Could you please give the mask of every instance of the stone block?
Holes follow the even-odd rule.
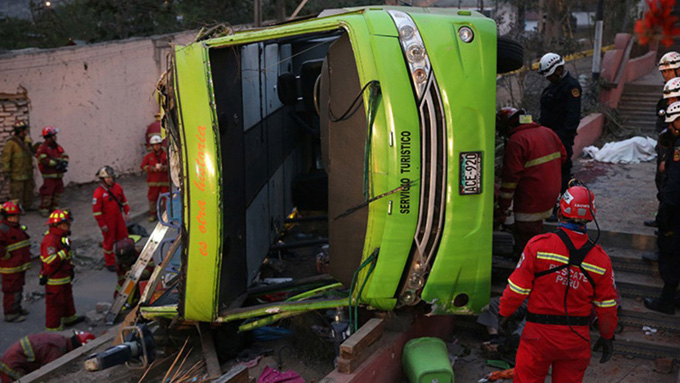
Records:
[[[100,302],[96,303],[96,312],[106,314],[109,310],[111,307],[111,303],[109,302]]]
[[[90,326],[94,327],[105,324],[104,323],[105,316],[103,313],[99,313],[95,310],[90,310],[86,315],[86,323]]]

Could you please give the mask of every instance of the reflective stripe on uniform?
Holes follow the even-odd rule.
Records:
[[[57,254],[62,260],[66,260],[70,258],[68,253],[63,249],[59,251],[58,250]]]
[[[23,375],[20,373],[12,369],[6,364],[4,362],[0,361],[0,372],[1,372],[7,375],[11,378],[15,380],[16,380],[20,379]]]
[[[68,324],[73,322],[77,320],[79,315],[75,314],[71,316],[66,318],[62,318],[62,323],[68,325]]]
[[[537,252],[537,259],[550,260],[566,264],[569,263],[569,257],[554,253],[541,252]]]
[[[514,182],[503,182],[500,187],[502,188],[509,189],[514,189],[517,187],[518,183]]]
[[[28,270],[31,266],[31,265],[30,261],[19,266],[15,267],[0,268],[0,274],[11,274]]]
[[[158,186],[160,187],[165,186],[169,186],[169,183],[167,182],[147,182],[147,185],[150,186]]]
[[[555,152],[545,156],[534,159],[526,162],[524,165],[525,168],[531,167],[546,163],[559,158],[561,157],[561,153],[559,152]]]
[[[508,199],[512,199],[514,195],[514,192],[499,192],[499,197],[501,198]]]
[[[42,174],[42,177],[45,178],[62,178],[63,176],[63,174],[61,173],[56,173],[52,174]]]
[[[516,221],[529,222],[533,222],[542,220],[550,216],[553,211],[553,207],[548,210],[543,212],[537,213],[521,213],[515,212],[514,217]]]
[[[45,330],[51,332],[61,331],[63,330],[63,326],[60,325],[59,327],[55,328],[50,328],[46,327]]]
[[[581,266],[586,270],[603,276],[606,271],[605,269],[595,265],[588,263],[582,262]]]
[[[604,301],[592,301],[593,304],[598,307],[602,307],[604,308],[608,307],[612,307],[616,306],[616,301],[614,300],[606,300]]]
[[[58,256],[56,253],[45,257],[41,256],[41,259],[43,263],[49,264],[56,260]]]
[[[69,276],[70,277],[58,278],[49,278],[47,282],[47,285],[63,285],[67,284],[71,282],[71,277]]]
[[[516,293],[522,295],[529,295],[531,291],[531,289],[528,289],[522,288],[515,284],[509,279],[508,280],[508,285],[511,290]]]
[[[97,217],[95,216],[98,216],[102,215],[102,212],[94,212],[93,215],[93,216]]]
[[[32,348],[30,341],[27,336],[25,337],[20,339],[20,344],[23,350],[26,357],[27,362],[31,362],[35,361],[35,354]]]
[[[17,242],[10,245],[6,246],[7,251],[13,251],[21,248],[30,246],[30,240],[27,239],[27,240]]]

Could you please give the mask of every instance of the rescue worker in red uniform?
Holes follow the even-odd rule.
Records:
[[[68,337],[54,333],[47,332],[29,335],[22,338],[9,347],[0,359],[0,383],[7,383],[17,380],[24,376],[57,359],[69,352],[96,338],[92,333],[80,331],[74,331],[74,336]]]
[[[48,221],[49,229],[41,244],[41,254],[42,268],[40,276],[40,284],[45,285],[46,293],[46,330],[51,331],[62,331],[64,326],[70,326],[83,321],[85,317],[77,315],[73,299],[72,288],[72,283],[74,275],[74,270],[71,260],[73,254],[70,245],[70,231],[71,221],[70,214],[62,210],[56,209],[50,215]]]
[[[501,109],[497,114],[497,131],[507,138],[501,176],[501,186],[499,192],[498,206],[494,215],[497,224],[502,223],[509,214],[511,204],[514,215],[515,254],[519,257],[527,242],[533,237],[543,232],[543,219],[550,217],[560,194],[561,180],[561,169],[567,158],[567,153],[558,136],[551,130],[532,121],[530,116],[524,110],[507,107]]]
[[[594,194],[582,186],[571,186],[563,195],[560,201],[558,231],[540,235],[529,241],[515,270],[511,275],[501,298],[500,307],[501,323],[512,315],[524,300],[528,298],[527,323],[522,333],[516,360],[514,383],[533,383],[544,382],[549,369],[552,365],[552,381],[556,383],[581,382],[591,359],[589,326],[592,307],[597,312],[600,337],[594,349],[603,348],[600,364],[608,361],[613,353],[613,336],[617,325],[616,288],[610,259],[600,246],[589,241],[586,231],[586,224],[595,218]]]
[[[162,113],[156,113],[154,117],[155,121],[147,126],[146,133],[146,146],[148,151],[152,151],[152,145],[150,141],[152,137],[157,135],[162,137],[162,122],[161,124],[162,117]],[[163,139],[162,142],[162,146],[167,149],[167,140]]]
[[[169,180],[167,171],[168,165],[168,161],[166,152],[162,147],[162,139],[160,135],[153,135],[149,141],[153,150],[146,154],[142,161],[141,168],[147,173],[147,177],[149,209],[149,221],[152,222],[157,219],[157,201],[161,193],[167,193],[169,190]]]
[[[40,187],[39,192],[41,199],[39,210],[42,217],[47,217],[52,210],[59,208],[60,197],[64,190],[63,179],[63,175],[67,170],[69,158],[62,147],[57,143],[56,136],[59,130],[52,126],[45,126],[42,131],[42,135],[45,140],[37,150],[38,166],[43,178],[43,185]]]
[[[21,210],[18,205],[10,201],[2,204],[2,221],[0,221],[0,273],[2,277],[2,283],[4,318],[5,322],[23,322],[29,312],[22,307],[23,287],[25,283],[25,274],[31,265],[30,241],[25,226],[20,225],[20,218]]]
[[[121,186],[115,182],[115,171],[109,166],[104,166],[96,173],[101,182],[98,188],[94,191],[93,198],[93,214],[99,226],[103,236],[103,247],[105,264],[107,269],[112,272],[115,272],[115,264],[114,243],[129,236],[125,222],[130,209],[125,195]]]

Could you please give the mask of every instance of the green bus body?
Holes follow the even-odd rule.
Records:
[[[493,193],[494,124],[496,77],[496,23],[478,13],[448,9],[384,7],[380,6],[332,12],[327,16],[210,39],[175,48],[171,75],[174,110],[166,110],[176,128],[171,143],[177,147],[182,166],[183,232],[183,287],[178,313],[187,320],[216,321],[251,281],[257,262],[263,258],[276,233],[271,229],[292,206],[290,188],[309,163],[319,143],[288,127],[290,115],[312,116],[298,106],[287,106],[272,98],[273,83],[287,68],[314,67],[295,60],[318,51],[324,62],[315,89],[320,114],[321,150],[328,168],[329,237],[331,256],[331,274],[360,297],[361,302],[382,310],[424,302],[431,305],[432,314],[462,314],[478,312],[488,301],[490,293]],[[411,36],[409,28],[398,29],[396,20],[407,14],[424,44],[430,70],[419,96],[415,78],[422,73],[407,64],[406,51],[420,61],[422,52],[401,45],[400,34]],[[358,109],[345,120],[336,117],[348,108],[355,95],[360,95]],[[260,163],[267,163],[266,180],[248,174],[259,171]],[[471,42],[462,41],[462,26],[474,32]],[[262,117],[250,128],[249,115]],[[343,85],[343,70],[353,73]],[[348,86],[343,96],[337,96],[340,86]],[[239,200],[248,204],[247,208],[235,207]]]

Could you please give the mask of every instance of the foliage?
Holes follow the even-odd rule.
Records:
[[[643,18],[639,20],[635,23],[635,28],[640,44],[644,45],[648,43],[652,40],[659,39],[663,45],[669,47],[673,45],[674,41],[674,37],[680,36],[680,29],[675,25],[679,18],[671,14],[675,6],[676,0],[646,0],[648,9],[644,14]]]

